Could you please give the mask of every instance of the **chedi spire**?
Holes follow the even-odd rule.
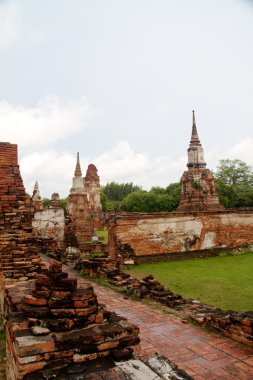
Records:
[[[192,132],[190,144],[200,144],[201,146],[197,131],[195,117],[195,111],[192,111],[193,115],[193,117]]]
[[[80,164],[79,151],[77,154],[77,158],[75,170],[74,174],[72,187],[71,189],[71,193],[81,194],[85,192],[84,185],[82,175],[82,173]]]
[[[187,151],[188,155],[188,162],[187,164],[188,168],[194,167],[195,168],[202,168],[206,167],[206,162],[205,164],[203,149],[199,139],[196,124],[195,117],[195,113],[193,110],[193,118],[192,131],[190,145]]]
[[[77,154],[77,160],[76,164],[75,173],[74,172],[75,177],[81,177],[82,175],[82,173],[80,164],[79,151]]]

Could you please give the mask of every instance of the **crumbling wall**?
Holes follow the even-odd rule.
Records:
[[[30,200],[26,198],[25,191],[18,164],[17,145],[8,143],[0,143],[0,272],[6,277],[19,278],[28,274],[32,275],[37,265],[40,261],[37,250],[34,236],[32,232],[32,225],[31,220],[33,216],[33,206]]]
[[[235,247],[246,246],[253,243],[253,210],[231,210],[219,212],[206,212],[195,214],[167,213],[153,214],[127,214],[115,216],[108,221],[109,236],[109,253],[110,257],[116,257],[119,252],[119,246],[128,246],[136,258],[167,254],[198,251],[222,248],[231,248]]]
[[[64,210],[60,208],[51,208],[40,212],[36,212],[33,219],[32,224],[35,234],[38,240],[45,249],[50,251],[64,251],[65,247],[64,234],[65,225],[65,221]]]

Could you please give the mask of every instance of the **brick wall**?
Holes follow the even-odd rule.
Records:
[[[174,213],[144,214],[128,214],[111,216],[107,222],[109,233],[109,256],[114,257],[118,254],[127,255],[129,251],[130,256],[137,258],[146,258],[158,256],[160,260],[163,254],[166,260],[171,253],[175,258],[175,253],[188,255],[187,253],[217,249],[226,249],[253,244],[253,209],[246,210],[230,210],[218,212],[203,212],[194,214]]]
[[[33,208],[31,202],[26,199],[25,191],[18,164],[17,149],[17,145],[8,143],[0,143],[0,273],[2,272],[5,277],[10,277],[19,278],[25,275],[33,273],[36,266],[40,261],[32,232],[31,220],[33,215]]]

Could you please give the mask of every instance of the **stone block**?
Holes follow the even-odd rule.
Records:
[[[16,338],[16,342],[17,354],[21,357],[38,355],[43,353],[50,352],[54,351],[55,347],[54,339],[50,336],[47,336],[39,337],[31,335],[27,336],[18,337]]]

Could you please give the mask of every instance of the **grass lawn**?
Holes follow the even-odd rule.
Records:
[[[191,259],[138,265],[127,269],[131,275],[141,279],[147,274],[151,274],[165,286],[174,292],[180,294],[186,298],[194,298],[206,303],[220,308],[224,310],[253,311],[253,252],[245,253],[241,254],[221,256],[202,259]]]

